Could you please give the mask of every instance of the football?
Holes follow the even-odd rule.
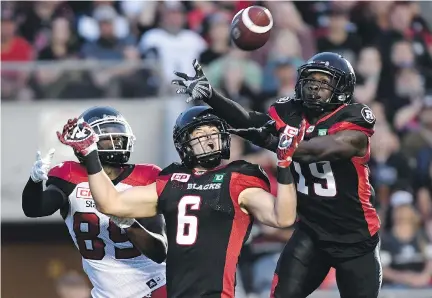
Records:
[[[252,51],[260,48],[268,41],[273,25],[273,18],[270,12],[267,8],[259,6],[251,6],[239,11],[234,17],[231,24],[231,38],[237,47],[245,51]]]

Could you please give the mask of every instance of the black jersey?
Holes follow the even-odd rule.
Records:
[[[229,298],[234,297],[236,266],[243,243],[247,240],[253,220],[251,216],[242,211],[238,202],[239,193],[248,188],[262,188],[269,191],[269,182],[267,177],[260,167],[243,161],[236,161],[225,166],[201,173],[191,170],[180,164],[175,163],[162,170],[157,181],[157,189],[159,197],[158,210],[165,217],[168,241],[167,272],[167,285],[168,297],[180,298],[211,297],[220,297]]]
[[[378,240],[377,233],[380,227],[380,222],[374,206],[374,193],[369,181],[369,169],[367,165],[370,155],[369,146],[365,156],[331,162],[325,161],[306,163],[293,162],[291,167],[297,186],[299,226],[307,228],[322,242],[349,244],[358,243],[372,239],[370,246],[363,249],[367,250],[372,249]],[[313,125],[308,124],[306,128],[305,140],[333,134],[345,130],[354,130],[364,132],[369,138],[374,132],[375,117],[372,112],[366,105],[360,104],[343,105],[331,113],[323,117]],[[297,104],[295,100],[277,101],[269,110],[269,116],[275,120],[278,129],[284,125],[283,119],[290,116],[293,110],[297,108]]]

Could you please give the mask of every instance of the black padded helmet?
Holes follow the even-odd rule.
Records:
[[[123,116],[114,108],[106,106],[97,106],[88,109],[78,117],[81,118],[90,125],[99,137],[98,148],[98,154],[102,164],[115,165],[121,165],[128,162],[130,155],[133,150],[133,146],[136,138],[135,137],[130,126]],[[82,155],[75,151],[78,160],[82,161]],[[107,142],[111,142],[110,146],[102,146],[101,142]]]
[[[230,135],[227,130],[228,126],[225,121],[214,114],[214,110],[209,107],[203,106],[195,106],[185,111],[178,116],[173,131],[173,138],[176,149],[182,161],[187,167],[192,168],[198,165],[209,169],[217,166],[220,164],[222,159],[229,159],[230,155]],[[219,130],[219,150],[212,150],[206,153],[203,147],[203,154],[195,154],[190,142],[196,140],[202,145],[200,139],[203,137],[191,138],[191,132],[201,125],[215,125]]]
[[[303,65],[298,68],[298,78],[295,89],[296,97],[301,100],[304,107],[318,112],[322,112],[334,110],[341,105],[351,102],[353,95],[356,82],[356,77],[353,68],[348,60],[338,54],[330,52],[323,52],[315,55],[311,58]],[[316,95],[319,90],[325,83],[309,78],[309,74],[319,72],[327,74],[331,77],[331,82],[326,86],[332,90],[331,96],[326,101],[317,100]]]

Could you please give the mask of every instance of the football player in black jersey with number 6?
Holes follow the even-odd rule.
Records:
[[[283,128],[278,147],[278,195],[276,199],[269,192],[269,181],[264,171],[258,166],[242,161],[233,162],[225,166],[221,166],[222,159],[228,159],[230,151],[230,136],[226,122],[215,115],[212,109],[200,106],[192,108],[181,114],[176,121],[173,134],[174,144],[183,163],[174,163],[162,170],[155,183],[148,186],[131,188],[122,192],[118,192],[102,169],[96,149],[96,144],[98,137],[88,124],[76,119],[70,122],[58,136],[61,142],[72,147],[76,151],[81,153],[88,172],[90,189],[98,209],[103,213],[123,218],[152,217],[159,213],[165,216],[168,242],[167,269],[167,287],[168,297],[182,298],[215,297],[234,298],[235,278],[236,267],[241,248],[248,236],[254,218],[267,225],[275,227],[287,227],[294,223],[296,216],[296,192],[289,166],[292,160],[292,155],[305,134],[305,121],[300,117],[292,117]]]
[[[212,107],[217,115],[223,118],[234,128],[231,132],[235,133],[262,147],[275,151],[278,143],[278,135],[290,119],[300,116],[307,122],[305,137],[294,154],[291,168],[297,187],[299,221],[296,226],[296,230],[284,249],[277,266],[273,282],[272,297],[283,298],[305,298],[321,284],[331,267],[335,268],[338,287],[342,298],[377,298],[381,284],[381,266],[378,255],[380,222],[373,204],[374,192],[369,183],[369,170],[367,164],[370,154],[370,138],[374,131],[375,117],[367,105],[351,103],[353,96],[356,80],[355,74],[351,65],[346,59],[336,53],[324,52],[316,55],[299,68],[295,96],[282,98],[276,101],[270,108],[268,113],[248,112],[238,104],[224,97],[211,87],[199,64],[194,60],[195,76],[190,77],[183,73],[176,73],[181,79],[172,82],[181,87],[177,93],[190,95],[186,101],[203,100]]]

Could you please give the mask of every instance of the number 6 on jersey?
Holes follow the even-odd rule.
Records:
[[[201,203],[201,196],[188,195],[181,198],[178,204],[177,231],[176,240],[177,244],[182,245],[193,245],[197,239],[198,229],[198,218],[193,215],[188,215],[186,214],[188,210],[199,210]]]

